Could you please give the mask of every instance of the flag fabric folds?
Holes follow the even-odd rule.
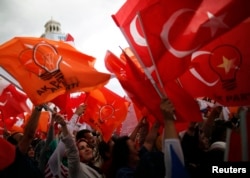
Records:
[[[7,119],[11,117],[15,117],[25,112],[31,112],[31,110],[29,106],[28,105],[28,99],[27,95],[22,92],[23,91],[18,90],[15,86],[4,79],[2,78],[0,78],[0,113],[2,120]]]
[[[105,58],[105,63],[106,67],[110,72],[115,74],[121,85],[127,94],[128,96],[137,107],[141,110],[145,108],[147,109],[150,114],[154,115],[154,117],[162,121],[163,117],[159,107],[161,99],[155,90],[153,86],[147,78],[143,72],[142,69],[139,69],[134,62],[130,59],[127,60],[125,56],[124,55],[119,58],[109,51],[107,51]]]
[[[66,115],[69,120],[73,116],[74,111],[79,105],[84,103],[87,107],[83,115],[79,117],[76,124],[79,126],[84,123],[88,124],[94,129],[98,131],[102,134],[104,141],[108,141],[114,132],[122,123],[126,118],[128,113],[128,109],[130,105],[130,102],[124,98],[118,95],[112,91],[105,87],[93,90],[87,93],[74,93],[71,95],[65,94],[58,97],[50,101],[55,104],[60,109],[60,113]]]
[[[49,101],[63,93],[68,92],[85,91],[87,92],[105,85],[110,80],[110,75],[105,73],[98,72],[94,67],[95,58],[78,51],[72,46],[62,41],[54,41],[42,38],[24,37],[16,37],[0,46],[0,65],[12,76],[19,82],[23,89],[23,90],[35,105],[41,104]]]
[[[249,81],[250,73],[250,64],[249,60],[250,56],[250,52],[248,48],[250,44],[250,38],[248,34],[250,27],[250,17],[230,31],[224,34],[199,50],[192,55],[192,67],[181,76],[178,78],[183,88],[194,97],[201,97],[206,96],[216,101],[225,106],[244,106],[250,104],[250,86],[246,83]]]
[[[213,0],[183,1],[179,0],[175,1],[163,0],[148,1],[140,0],[135,1],[126,1],[116,14],[112,16],[114,20],[124,35],[139,60],[142,60],[145,66],[150,67],[156,64],[161,77],[161,80],[166,81],[174,79],[187,70],[189,66],[190,59],[190,55],[200,48],[236,26],[249,17],[250,13],[248,9],[250,2],[246,0],[240,1],[235,0],[227,1],[221,1],[215,4]],[[238,9],[242,9],[241,10],[239,14]],[[179,70],[172,70],[177,68]]]
[[[165,139],[163,142],[163,150],[165,162],[166,173],[165,177],[168,178],[180,178],[178,177],[184,178],[188,178],[189,176],[184,164],[184,157],[182,151],[181,145],[179,140],[177,139]]]
[[[112,17],[117,26],[120,28],[127,41],[133,50],[135,54],[139,55],[140,58],[145,60],[148,63],[146,64],[151,63],[150,54],[147,49],[147,45],[143,31],[143,30],[140,25],[137,17],[137,13],[141,10],[145,8],[158,1],[159,0],[127,0],[122,7],[118,10],[116,14],[112,15]]]
[[[158,2],[142,10],[139,14],[140,19],[148,44],[150,50],[154,59],[157,64],[157,68],[161,75],[163,81],[173,78],[184,72],[188,67],[188,63],[190,60],[190,55],[197,50],[206,44],[212,41],[221,35],[230,30],[243,21],[250,15],[248,8],[250,6],[250,2],[246,0],[240,1],[235,0],[227,1],[221,1],[215,4],[213,0],[202,0],[189,2],[180,0],[174,1],[159,0]],[[172,69],[176,67],[178,67],[177,72]],[[240,14],[237,9],[241,9]]]
[[[84,102],[87,106],[86,110],[84,114],[79,120],[80,124],[81,122],[85,122],[88,124],[94,129],[98,131],[102,134],[104,141],[108,141],[111,137],[116,128],[125,120],[127,115],[128,109],[130,103],[124,98],[118,95],[105,87],[103,87],[89,92],[85,102]]]
[[[160,106],[161,99],[152,84],[146,76],[142,69],[139,65],[136,61],[135,57],[132,53],[129,58],[122,55],[120,59],[111,52],[107,51],[105,59],[105,64],[108,70],[116,75],[120,83],[130,98],[142,111],[145,106],[148,111],[151,114],[158,120],[161,122],[163,121],[163,117],[159,106]],[[176,109],[176,113],[177,121],[185,122],[186,121],[195,121],[197,122],[202,120],[201,115],[197,102],[182,89],[182,88],[178,86],[176,82],[168,82],[165,86],[165,90],[169,98],[173,103]],[[187,113],[193,113],[192,117],[188,117]]]
[[[201,0],[192,2],[179,0],[175,1],[162,0],[148,1],[139,0],[135,2],[128,1],[120,8],[116,14],[112,16],[117,25],[121,30],[136,56],[146,66],[143,70],[154,69],[151,74],[156,82],[161,81],[165,86],[167,82],[177,79],[179,76],[182,86],[193,97],[210,97],[218,102],[227,106],[244,105],[249,104],[249,90],[246,84],[244,85],[237,82],[237,89],[227,90],[222,89],[223,86],[229,88],[235,87],[235,82],[221,82],[217,81],[215,76],[216,70],[212,74],[210,69],[206,69],[206,67],[220,65],[217,63],[208,63],[206,58],[212,58],[211,55],[206,54],[206,52],[211,54],[216,48],[216,54],[234,50],[230,46],[234,48],[238,43],[242,43],[241,47],[237,47],[231,55],[235,54],[239,51],[238,55],[242,55],[242,58],[247,58],[246,46],[248,41],[246,31],[249,30],[246,26],[239,29],[250,15],[249,7],[250,3],[248,0],[236,1],[238,0],[222,1],[215,3],[211,0]],[[245,70],[248,66],[247,62],[243,59],[240,72],[238,68],[234,74],[232,69],[229,73],[236,76],[236,80],[245,81],[249,76],[248,71]],[[155,73],[156,71],[159,77],[157,79]],[[221,78],[221,74],[218,75],[217,79]],[[224,46],[223,50],[219,45]],[[227,59],[224,59],[226,66]],[[241,9],[240,13],[237,9]],[[245,43],[245,48],[242,44]]]

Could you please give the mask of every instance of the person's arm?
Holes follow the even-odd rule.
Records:
[[[59,168],[63,157],[65,153],[65,145],[60,139],[59,142],[58,142],[56,147],[51,156],[50,156],[48,161],[47,164],[50,170],[53,175],[53,176],[57,176],[60,175],[60,170]],[[52,113],[52,118],[53,122],[55,121],[56,123],[56,116],[58,115],[60,115],[55,112]]]
[[[79,105],[78,107],[71,118],[70,119],[68,123],[68,129],[72,134],[76,128],[77,122],[78,122],[78,118],[83,114],[84,114],[85,111],[87,106],[84,104]]]
[[[176,129],[174,123],[174,110],[175,110],[173,105],[169,99],[164,99],[161,103],[160,107],[162,111],[164,118],[164,139],[173,138],[178,138],[178,133],[177,135]]]
[[[56,114],[55,116],[54,114],[55,120],[56,122],[61,125],[62,135],[62,141],[65,145],[65,149],[67,157],[69,173],[69,177],[77,177],[77,175],[80,169],[80,159],[77,147],[73,138],[67,127],[67,125],[64,118],[60,114]]]
[[[54,111],[52,116],[55,121],[61,125],[61,129],[63,137],[63,139],[59,141],[59,142],[56,148],[50,157],[48,161],[48,165],[54,176],[59,174],[58,165],[61,164],[60,162],[64,154],[67,149],[66,147],[67,141],[69,137],[73,137],[70,135],[73,134],[73,133],[78,117],[85,112],[86,106],[87,105],[80,105],[77,109],[72,117],[68,123],[66,123],[65,119],[59,114],[55,112]],[[69,142],[71,142],[70,140]],[[72,146],[71,148],[73,148]]]
[[[214,124],[214,120],[220,117],[220,115],[222,111],[222,106],[215,106],[217,107],[212,108],[212,110],[208,117],[204,122],[203,127],[202,125],[202,129],[204,133],[207,138],[210,138],[212,133],[212,128]]]
[[[44,172],[47,161],[46,155],[47,153],[48,148],[49,150],[49,145],[54,139],[54,121],[53,117],[51,117],[51,121],[49,127],[46,140],[45,143],[45,144],[41,150],[40,152],[39,165],[39,169],[43,172]]]
[[[173,151],[176,154],[180,162],[183,166],[184,168],[184,158],[180,142],[175,126],[174,121],[175,121],[174,114],[175,109],[172,103],[169,99],[163,99],[161,104],[160,107],[162,111],[164,118],[164,131],[163,136],[164,140],[163,145],[163,150],[165,163],[166,171],[166,178],[170,178],[172,174],[178,174],[171,171],[171,167],[173,166],[172,161]]]
[[[157,121],[155,121],[147,135],[143,144],[144,147],[149,151],[151,151],[156,141],[158,132],[160,125],[161,124]]]
[[[64,137],[68,135],[69,135],[69,130],[68,132],[67,124],[64,118],[64,117],[57,113],[54,113],[53,116],[52,116],[55,121],[56,122],[61,125],[61,130]]]
[[[47,148],[49,145],[55,138],[54,123],[54,118],[52,116],[52,112],[51,114],[51,121],[50,122],[48,131],[46,140],[45,145]]]
[[[18,142],[18,147],[21,153],[26,154],[31,143],[34,138],[36,130],[38,125],[39,119],[41,114],[42,106],[35,106],[35,108],[33,110],[29,120],[26,125],[24,129],[24,133],[23,137],[19,143]]]
[[[131,136],[129,136],[131,140],[135,141],[137,134],[139,131],[143,123],[144,119],[147,119],[143,117],[138,123],[131,134],[129,135]]]

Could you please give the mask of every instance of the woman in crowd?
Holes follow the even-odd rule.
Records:
[[[133,140],[128,136],[124,136],[117,138],[114,142],[112,158],[112,178],[134,178],[138,177],[155,178],[162,178],[169,174],[166,170],[165,164],[169,166],[166,158],[164,161],[164,154],[168,152],[168,145],[173,145],[174,150],[177,150],[177,155],[180,155],[180,157],[183,161],[183,157],[179,139],[177,133],[175,129],[174,120],[173,113],[174,115],[174,108],[172,104],[169,100],[163,100],[160,106],[164,116],[164,126],[166,130],[163,136],[164,139],[171,139],[170,143],[164,142],[163,152],[160,150],[154,150],[155,142],[158,135],[158,131],[160,126],[156,121],[147,135],[143,144],[139,150],[138,148]]]
[[[83,178],[81,177],[90,178],[101,178],[105,176],[101,173],[100,169],[93,165],[92,162],[94,158],[93,149],[86,139],[83,139],[85,138],[79,139],[75,144],[75,140],[72,135],[72,134],[69,133],[66,122],[62,115],[58,114],[54,114],[53,116],[56,122],[61,125],[62,133],[62,141],[65,145],[67,158],[68,162],[69,177],[74,178]]]

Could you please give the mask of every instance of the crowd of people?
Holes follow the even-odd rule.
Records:
[[[204,168],[211,164],[223,162],[226,148],[226,133],[227,129],[239,129],[239,118],[236,112],[229,120],[222,119],[222,106],[213,107],[204,114],[204,121],[197,123],[192,121],[184,132],[177,132],[175,124],[174,107],[172,103],[169,99],[163,99],[159,107],[164,117],[164,122],[160,123],[156,120],[150,125],[145,117],[138,122],[131,134],[121,136],[113,135],[109,141],[103,141],[101,133],[89,128],[79,129],[76,125],[77,120],[85,111],[87,106],[83,104],[78,107],[72,117],[69,121],[55,110],[51,114],[51,119],[46,139],[36,138],[35,135],[39,119],[43,106],[36,106],[33,110],[29,120],[24,129],[23,133],[19,132],[15,132],[0,138],[0,178],[16,177],[35,178],[124,178],[170,178],[174,174],[179,175],[176,177],[199,177],[203,175]],[[174,165],[172,160],[175,154],[180,164]],[[59,133],[55,133],[54,124],[60,125]]]

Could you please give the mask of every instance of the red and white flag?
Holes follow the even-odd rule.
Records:
[[[220,1],[216,3],[212,0],[185,1],[179,0],[174,1],[166,0],[156,0],[152,1],[138,0],[127,0],[115,15],[113,15],[113,19],[121,30],[138,59],[142,61],[145,66],[149,67],[157,65],[157,69],[160,75],[160,79],[163,82],[175,79],[188,69],[191,58],[191,54],[200,48],[231,29],[246,19],[250,14],[249,10],[250,2],[247,0],[237,1],[239,0]]]
[[[2,78],[0,78],[0,112],[1,118],[6,119],[10,117],[15,117],[25,112],[31,112],[31,108],[28,105],[28,98],[26,94],[16,88],[15,86],[4,79]]]
[[[173,1],[165,0],[158,0],[158,2],[142,10],[139,14],[141,25],[144,31],[149,49],[152,54],[154,60],[157,65],[157,69],[160,74],[162,82],[174,79],[188,69],[190,60],[190,55],[203,46],[214,40],[223,34],[229,31],[250,16],[249,5],[250,7],[250,1],[246,0],[239,1],[237,0],[219,1],[215,3],[213,0],[184,1],[180,0]]]
[[[250,42],[249,32],[250,28],[250,18],[249,18],[231,30],[194,53],[192,56],[192,67],[179,78],[180,83],[185,90],[194,97],[203,97],[205,96],[215,100],[225,106],[244,106],[250,104],[250,87],[247,83],[250,77],[250,64],[249,60],[250,56],[250,52],[249,48]]]
[[[161,99],[157,92],[150,81],[146,76],[142,69],[137,62],[135,58],[132,53],[129,57],[125,57],[128,55],[121,55],[120,59],[113,54],[112,52],[108,51],[105,58],[105,63],[108,70],[116,75],[121,85],[127,94],[130,98],[141,110],[145,107],[148,111],[151,114],[161,122],[163,121],[163,116],[160,107]],[[168,82],[165,86],[165,90],[169,99],[172,101],[176,109],[176,114],[177,120],[182,122],[189,121],[202,121],[201,114],[197,102],[180,87],[179,87],[177,83],[173,81],[174,82]],[[190,117],[185,113],[193,113],[192,117]]]

